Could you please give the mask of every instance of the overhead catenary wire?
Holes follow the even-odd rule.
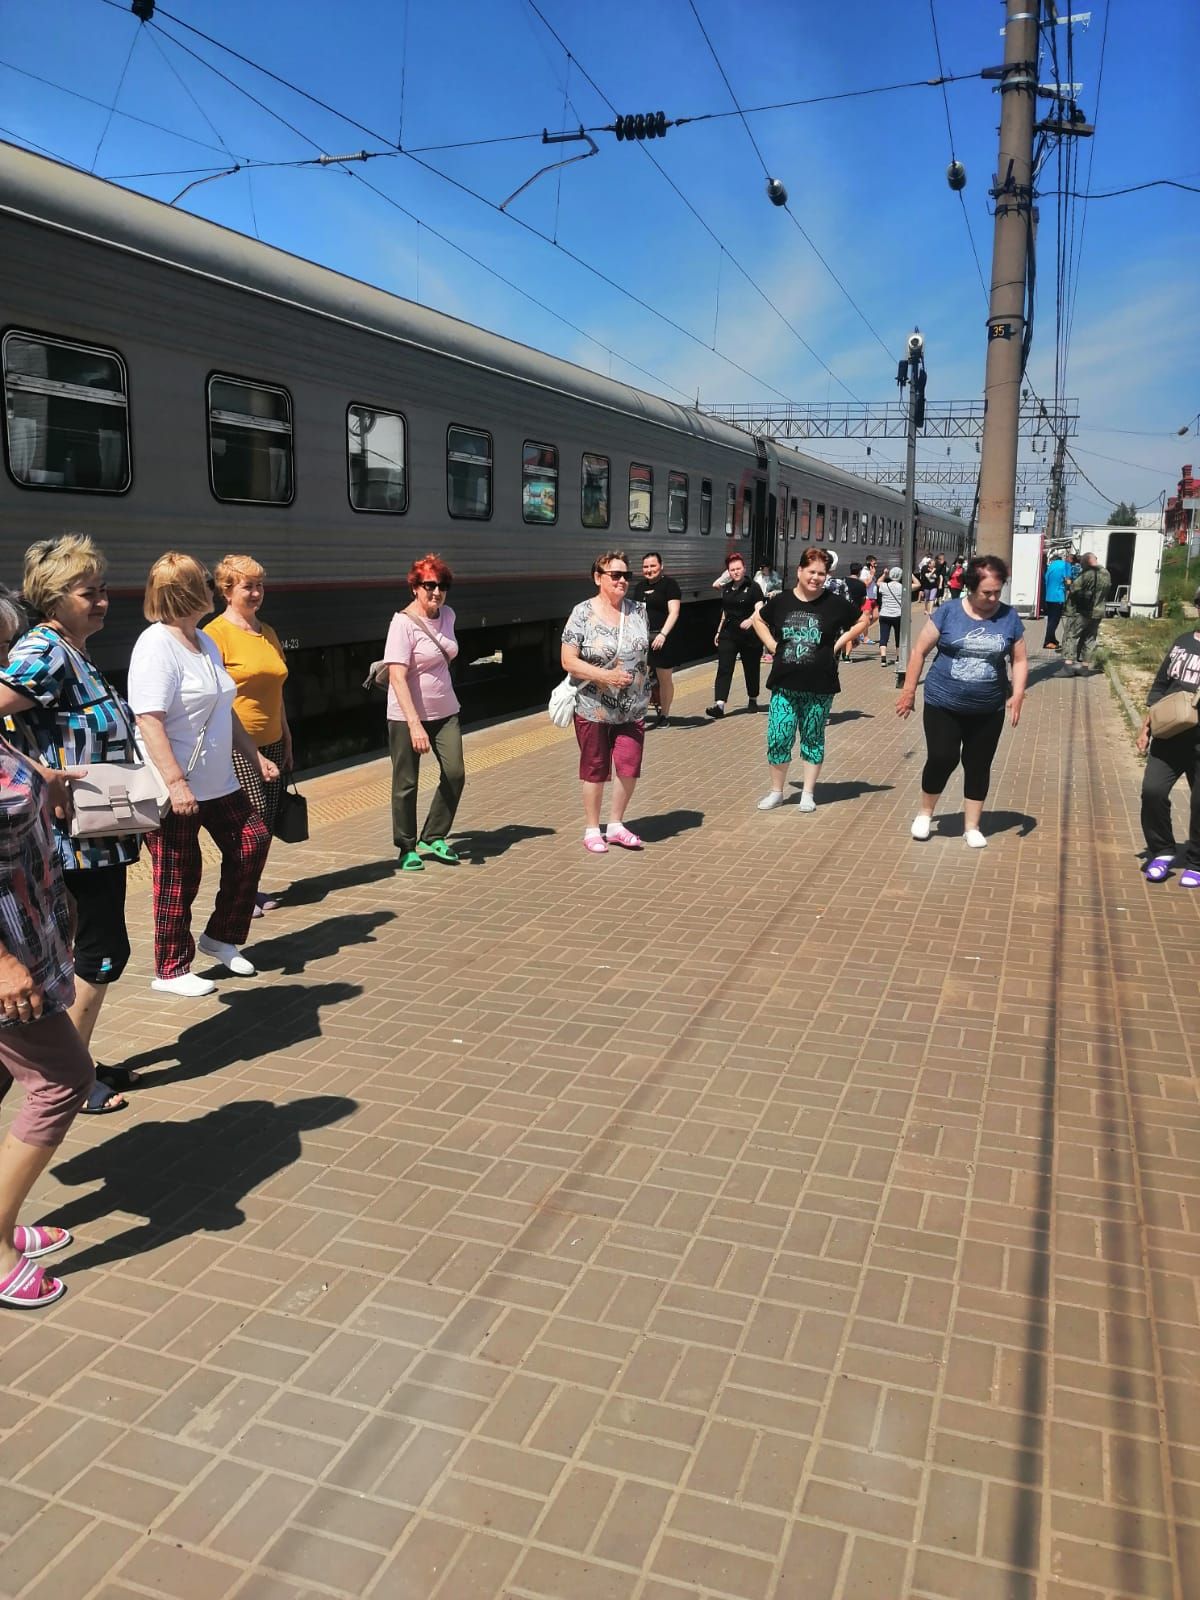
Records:
[[[943,103],[952,163],[957,159],[949,99],[945,86],[950,80],[945,74],[934,0],[929,0],[929,9]],[[965,225],[976,270],[985,300],[988,296],[988,289],[973,231],[963,189],[959,188],[956,193]]]
[[[749,369],[722,350],[710,346],[705,340],[570,249],[513,213],[504,210],[488,197],[422,159],[412,151],[400,151],[400,155],[487,207],[563,254],[611,288],[688,339],[783,400],[796,404],[793,398]],[[387,143],[386,138],[377,131],[245,56],[187,24],[182,24],[191,32],[199,35],[214,46],[380,142]],[[184,42],[165,30],[161,30],[174,45],[202,64],[305,142],[320,150],[320,145],[250,91]],[[375,194],[384,195],[374,185],[366,184]],[[629,362],[638,372],[647,370],[636,363]],[[682,393],[675,384],[667,383],[674,392]],[[116,0],[103,0],[117,9]],[[609,349],[602,341],[594,340],[602,348]],[[364,182],[361,175],[345,169]],[[159,27],[153,21],[144,26]],[[618,359],[628,360],[618,352]]]
[[[111,103],[107,110],[107,115],[92,156],[89,171],[94,172],[96,163],[112,122],[114,113],[138,42],[140,29],[133,34]]]

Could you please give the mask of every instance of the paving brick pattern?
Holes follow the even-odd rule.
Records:
[[[81,1120],[37,1195],[37,1214],[72,1226],[65,1301],[38,1317],[1,1313],[0,1593],[26,1600],[317,1600],[684,1600],[1089,1600],[1200,1595],[1200,1356],[1196,904],[1174,884],[1151,889],[1136,874],[1137,766],[1103,680],[1067,682],[1040,663],[1021,729],[1003,738],[986,852],[964,849],[959,814],[925,846],[907,839],[921,759],[920,725],[893,717],[891,679],[869,657],[846,668],[819,811],[758,813],[765,718],[703,722],[709,668],[681,675],[683,725],[651,734],[637,814],[645,855],[583,853],[571,741],[538,719],[471,738],[462,867],[393,876],[379,768],[313,783],[314,839],[277,855],[270,879],[296,878],[287,906],[256,927],[257,981],[222,980],[214,1000],[187,1004],[150,996],[144,890],[132,897],[137,959],[102,1020],[100,1057],[130,1060],[145,1076],[125,1117]]]

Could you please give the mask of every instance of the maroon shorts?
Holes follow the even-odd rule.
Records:
[[[585,720],[576,715],[573,722],[580,751],[579,776],[582,782],[606,783],[614,773],[621,778],[639,778],[641,771],[645,726],[644,721],[615,724]]]
[[[68,1015],[59,1012],[26,1024],[0,1028],[0,1100],[14,1080],[25,1092],[25,1099],[12,1124],[11,1133],[26,1145],[55,1148],[61,1143],[95,1081],[92,1059]]]

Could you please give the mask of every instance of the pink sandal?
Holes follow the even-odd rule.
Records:
[[[65,1294],[66,1286],[62,1281],[46,1277],[46,1269],[22,1256],[14,1269],[0,1282],[0,1305],[21,1309],[37,1309],[52,1304]],[[48,1286],[48,1292],[42,1293],[44,1284]]]
[[[602,835],[585,836],[583,842],[584,848],[592,854],[608,853],[608,845]]]
[[[74,1241],[69,1230],[54,1227],[17,1225],[13,1231],[13,1245],[28,1261],[48,1255],[66,1247]]]
[[[644,846],[642,840],[622,825],[615,826],[609,823],[606,834],[608,843],[613,844],[629,850],[642,850]]]

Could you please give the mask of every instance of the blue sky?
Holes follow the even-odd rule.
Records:
[[[424,222],[419,225],[340,170],[274,168],[200,184],[181,199],[186,209],[532,345],[661,392],[708,402],[894,396],[895,361],[914,322],[926,333],[931,398],[974,399],[982,393],[985,304],[959,202],[944,181],[950,146],[941,90],[925,88],[754,115],[749,121],[769,167],[787,184],[793,211],[886,346],[881,347],[787,216],[767,203],[759,160],[736,116],[691,124],[649,147],[709,227],[708,233],[640,150],[598,133],[599,155],[539,179],[510,210],[692,332],[690,340],[527,231],[406,157],[380,158],[354,169]],[[670,118],[732,109],[688,0],[537,0],[570,51],[570,62],[525,0],[355,0],[172,0],[166,9],[407,148],[552,130],[567,125],[611,120],[584,70],[622,111],[664,110]],[[367,133],[312,105],[180,29],[160,11],[157,28],[142,28],[125,5],[98,0],[0,1],[0,132],[165,200],[229,156],[272,162],[380,146]],[[1087,206],[1066,388],[1080,400],[1079,463],[1101,492],[1081,481],[1071,492],[1072,521],[1104,520],[1108,496],[1145,503],[1174,488],[1182,462],[1200,462],[1200,436],[1175,437],[1200,408],[1197,196],[1161,187]],[[1200,184],[1193,102],[1200,19],[1194,0],[1096,0],[1089,26],[1074,29],[1074,77],[1098,134],[1079,164],[1079,186],[1105,190],[1164,176]],[[697,8],[743,106],[933,77],[937,71],[928,0],[867,0],[839,9],[809,0],[696,0]],[[995,161],[998,96],[976,79],[947,87],[957,156],[968,168],[966,207],[987,277],[993,232],[987,195]],[[420,159],[498,203],[560,151],[535,139],[421,154]],[[994,0],[935,0],[946,72],[963,74],[1001,61],[1003,8]],[[1055,202],[1042,200],[1040,288],[1031,376],[1040,393],[1053,389]],[[294,125],[294,133],[173,43],[180,39]],[[712,239],[734,254],[825,365],[815,360]],[[444,241],[500,272],[575,327],[532,304]],[[95,106],[10,69],[17,67],[102,102]],[[843,442],[821,452],[852,466],[859,448]],[[1098,117],[1097,90],[1106,3],[1110,12]],[[174,131],[107,114],[120,82],[117,109]],[[929,442],[921,458],[944,461],[946,445]],[[899,443],[875,448],[873,459],[902,457]]]

